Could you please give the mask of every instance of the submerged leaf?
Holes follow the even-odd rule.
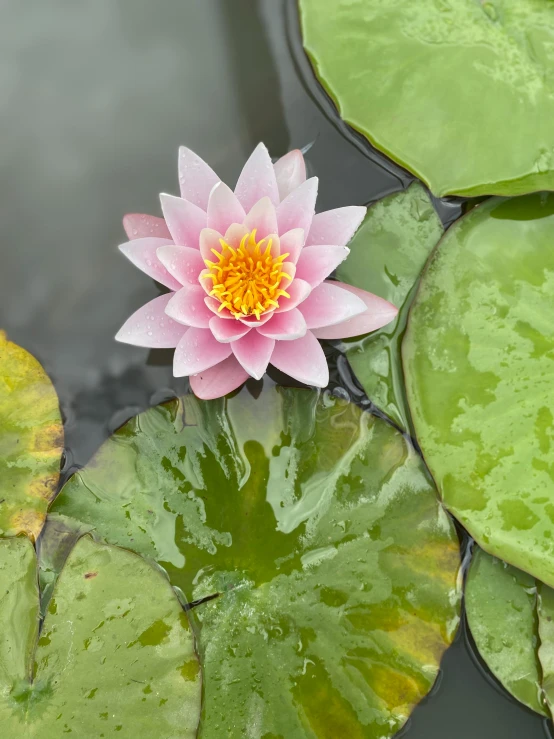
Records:
[[[554,24],[554,4],[545,0],[512,0],[439,2],[435,0],[300,0],[304,45],[320,81],[334,100],[343,119],[367,137],[372,144],[424,181],[436,195],[515,195],[554,188]]]
[[[511,200],[492,199],[475,208],[449,230],[431,257],[413,305],[402,349],[408,399],[417,437],[445,504],[484,549],[549,584],[554,586],[554,321],[554,248],[554,194],[535,194]]]
[[[15,536],[24,533],[34,540],[38,537],[44,522],[48,505],[55,493],[58,483],[63,442],[63,429],[57,395],[52,383],[37,360],[22,348],[7,340],[5,335],[0,330],[0,537]]]
[[[66,485],[48,517],[59,529],[84,522],[107,541],[124,545],[160,562],[188,601],[211,598],[189,611],[195,620],[205,680],[201,737],[243,736],[260,737],[392,737],[405,722],[415,704],[429,691],[436,677],[441,656],[453,638],[459,619],[459,549],[456,535],[418,456],[396,430],[352,405],[308,390],[265,388],[256,400],[244,389],[233,398],[202,402],[191,396],[147,411],[124,425]]]
[[[35,555],[31,544],[25,539],[0,540],[0,619],[2,638],[0,642],[0,724],[4,736],[55,739],[70,733],[81,738],[116,734],[120,738],[153,737],[195,737],[200,711],[201,679],[189,624],[167,580],[143,560],[130,552],[98,543],[84,536],[73,550],[59,579],[37,644],[39,604]]]

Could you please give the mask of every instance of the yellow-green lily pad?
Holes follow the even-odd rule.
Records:
[[[83,537],[73,549],[59,578],[37,643],[39,620],[39,597],[37,583],[37,564],[32,544],[26,538],[0,539],[0,724],[3,736],[36,739],[57,739],[68,734],[78,737],[106,737],[166,739],[191,739],[195,737],[200,714],[201,688],[200,670],[188,621],[165,576],[135,554]]]
[[[23,533],[35,541],[43,526],[48,505],[55,494],[58,482],[63,444],[63,429],[57,394],[50,380],[38,361],[24,349],[6,339],[5,334],[0,331],[0,537],[16,536]]]
[[[189,602],[203,601],[190,611],[196,625],[199,652],[204,672],[204,708],[200,736],[205,739],[247,735],[253,737],[345,737],[375,739],[394,736],[435,681],[441,657],[454,635],[459,621],[459,546],[452,523],[440,505],[420,458],[399,432],[351,404],[311,390],[266,388],[254,399],[246,388],[232,398],[206,402],[190,396],[150,410],[129,421],[102,446],[91,462],[68,482],[52,507],[45,536],[59,537],[64,526],[92,525],[96,536],[133,549],[160,562]]]

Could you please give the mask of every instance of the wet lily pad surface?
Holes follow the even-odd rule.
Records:
[[[0,621],[2,625],[0,641],[0,724],[4,736],[56,739],[67,734],[83,737],[115,736],[133,738],[140,736],[191,739],[195,736],[200,712],[201,677],[187,618],[164,575],[134,554],[83,537],[73,550],[59,579],[37,644],[39,607],[36,557],[32,546],[27,539],[0,540]]]
[[[451,523],[443,510],[419,457],[396,430],[349,403],[314,391],[266,387],[256,399],[246,388],[230,399],[202,402],[191,396],[152,409],[131,420],[103,445],[92,461],[66,484],[50,515],[52,537],[82,522],[93,525],[96,536],[131,548],[162,563],[187,602],[207,599],[190,611],[198,633],[198,646],[205,679],[201,736],[302,737],[392,737],[436,680],[440,658],[454,636],[459,620],[459,545]]]
[[[371,143],[422,179],[436,195],[515,195],[554,188],[554,129],[551,124],[554,114],[554,5],[546,0],[388,0],[300,0],[304,45],[319,79],[336,104],[343,119],[367,137]]]
[[[550,584],[554,586],[554,439],[552,430],[554,414],[554,254],[551,243],[554,231],[554,195],[537,194],[511,200],[493,199],[478,206],[449,230],[430,260],[413,305],[403,346],[403,359],[409,403],[419,443],[446,505],[485,550]]]
[[[443,228],[428,195],[419,183],[414,183],[405,191],[388,196],[370,208],[364,222],[350,244],[351,254],[337,269],[337,279],[381,296],[401,308],[395,321],[357,341],[345,342],[347,356],[354,373],[372,402],[399,426],[405,430],[409,429],[409,414],[406,402],[400,352],[401,343],[415,286],[429,254],[442,235]]]
[[[542,670],[537,652],[539,645],[538,631],[539,623],[537,611],[537,583],[533,577],[487,554],[480,549],[475,550],[467,579],[465,597],[465,606],[470,629],[479,652],[495,676],[514,697],[536,712],[549,715],[541,696]]]
[[[13,536],[24,533],[34,539],[38,537],[44,522],[48,505],[55,493],[58,482],[63,444],[63,430],[57,394],[50,380],[37,360],[22,348],[7,340],[4,333],[0,330],[0,537]]]

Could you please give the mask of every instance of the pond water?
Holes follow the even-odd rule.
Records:
[[[157,287],[120,255],[115,246],[125,240],[120,218],[127,212],[157,212],[157,193],[177,191],[176,152],[181,143],[200,153],[226,181],[232,182],[255,145],[263,139],[274,156],[305,146],[310,173],[320,176],[319,210],[350,204],[367,204],[406,186],[412,178],[383,158],[341,124],[313,77],[301,50],[295,4],[286,0],[156,0],[79,0],[4,0],[0,12],[0,222],[2,226],[2,267],[0,271],[0,326],[16,341],[38,357],[58,388],[66,423],[66,475],[86,462],[102,440],[130,416],[186,389],[186,381],[172,378],[170,353],[145,350],[115,343],[113,337],[127,316],[157,294]],[[544,720],[514,702],[480,664],[465,628],[445,657],[440,678],[432,694],[418,707],[400,736],[410,739],[541,739],[552,736]],[[459,213],[461,203],[438,202],[437,207],[446,223]],[[345,363],[339,360],[332,384],[352,387]]]

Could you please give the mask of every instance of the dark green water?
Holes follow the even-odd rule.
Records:
[[[128,417],[186,388],[184,381],[172,378],[170,355],[114,343],[113,336],[131,312],[158,294],[156,286],[118,254],[116,245],[125,240],[120,218],[127,212],[158,212],[158,192],[177,192],[177,147],[184,143],[207,159],[223,178],[232,184],[248,154],[261,139],[276,157],[291,148],[312,145],[306,156],[311,172],[320,178],[319,210],[350,204],[365,204],[406,186],[412,179],[342,127],[314,80],[300,49],[294,3],[281,0],[1,0],[0,7],[0,217],[1,232],[0,327],[39,358],[55,382],[66,419],[67,448],[66,474],[89,459],[102,440]],[[400,735],[407,739],[542,739],[551,735],[544,722],[511,699],[480,664],[465,630],[445,657],[440,681]],[[446,223],[459,212],[459,203],[437,203]],[[340,371],[334,378],[348,387],[349,376]]]

